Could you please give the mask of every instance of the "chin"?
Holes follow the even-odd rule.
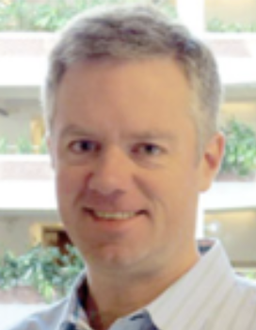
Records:
[[[135,265],[137,265],[141,259],[136,251],[131,251],[130,247],[126,248],[108,247],[110,246],[102,248],[92,255],[85,257],[86,262],[88,267],[96,265],[102,269],[118,271],[126,270],[126,273],[129,269],[133,269]]]

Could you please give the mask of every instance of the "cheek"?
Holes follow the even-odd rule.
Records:
[[[185,166],[172,166],[171,170],[162,171],[150,176],[147,180],[143,181],[148,183],[144,186],[144,190],[150,199],[155,201],[155,203],[159,205],[164,213],[167,213],[166,216],[171,217],[175,222],[175,218],[179,215],[184,214],[189,210],[190,211],[196,201],[197,197],[197,175],[196,170],[184,165]]]
[[[72,196],[82,190],[83,185],[84,181],[84,176],[78,168],[64,167],[57,169],[56,176],[56,183],[57,187],[58,195],[66,196],[67,197]]]

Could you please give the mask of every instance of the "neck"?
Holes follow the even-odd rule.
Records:
[[[91,326],[96,330],[106,330],[119,318],[129,314],[147,305],[155,299],[171,285],[174,283],[196,263],[199,257],[197,256],[190,264],[178,272],[171,272],[170,270],[156,274],[154,273],[141,276],[137,274],[133,276],[124,272],[126,274],[115,273],[109,274],[97,271],[88,270],[88,295],[86,305],[86,310]]]

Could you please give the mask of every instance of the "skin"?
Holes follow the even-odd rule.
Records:
[[[89,62],[74,64],[67,70],[57,90],[54,120],[49,143],[53,166],[56,174],[56,185],[59,209],[64,224],[73,242],[80,250],[87,264],[89,293],[86,309],[97,313],[97,318],[91,318],[91,325],[98,329],[107,329],[116,319],[133,311],[150,302],[191,268],[199,259],[195,238],[196,213],[199,193],[208,189],[219,167],[224,147],[224,140],[222,134],[216,134],[206,145],[203,155],[198,159],[196,131],[189,112],[191,96],[190,87],[183,73],[173,60],[160,58],[138,61],[116,62]],[[104,219],[94,213],[94,210],[112,212],[135,212],[126,219]]]

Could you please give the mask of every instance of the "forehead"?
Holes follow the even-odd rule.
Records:
[[[170,84],[175,80],[178,86],[189,85],[186,73],[180,63],[170,57],[161,56],[157,57],[152,57],[137,59],[89,59],[71,64],[66,70],[60,83],[62,84],[63,80],[68,80],[74,76],[81,79],[87,79],[99,77],[101,79],[106,79],[110,78],[111,80],[121,78],[123,74],[129,79],[133,77],[136,78],[140,77],[139,81],[146,85],[146,80],[155,81],[156,84],[162,81],[164,84],[167,79]]]
[[[123,127],[128,126],[139,128],[139,124],[147,130],[157,125],[169,127],[172,123],[178,123],[184,116],[188,117],[191,97],[191,93],[189,84],[185,76],[177,63],[170,59],[164,58],[158,58],[136,61],[90,61],[73,64],[66,72],[58,88],[56,98],[56,113],[68,122],[74,125],[84,123],[93,126],[100,123],[113,128],[117,123]]]

